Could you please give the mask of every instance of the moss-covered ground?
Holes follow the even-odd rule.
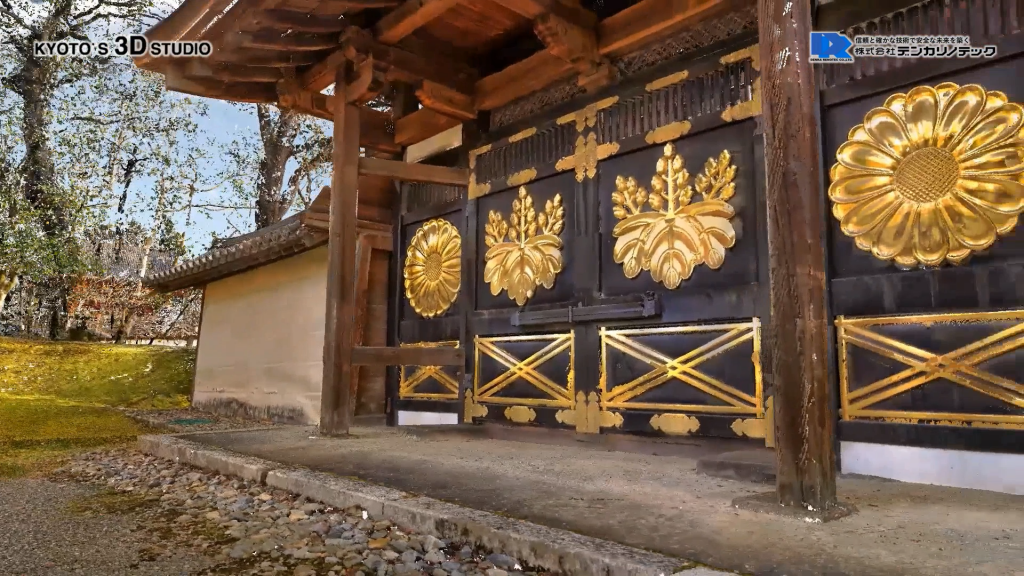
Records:
[[[147,431],[139,424],[117,409],[128,408],[137,410],[187,408],[194,356],[194,349],[88,343],[57,342],[0,338],[0,478],[39,474],[57,466],[62,459],[76,450],[126,442]]]

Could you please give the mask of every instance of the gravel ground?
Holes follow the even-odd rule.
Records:
[[[360,508],[337,510],[289,493],[129,451],[116,450],[83,454],[55,473],[52,479],[0,482],[0,523],[14,529],[0,532],[0,574],[25,575],[215,574],[312,576],[556,576],[520,565],[517,559],[426,535],[406,533],[385,518],[374,518]]]

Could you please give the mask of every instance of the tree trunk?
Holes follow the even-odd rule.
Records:
[[[5,272],[0,272],[0,314],[4,311],[6,302],[9,295],[17,286],[19,282],[19,278],[16,274]]]
[[[50,118],[50,104],[54,94],[55,59],[36,58],[29,55],[16,75],[17,92],[23,97],[22,134],[24,139],[25,153],[22,165],[24,196],[34,208],[42,212],[42,226],[48,236],[57,236],[67,228],[67,209],[60,200],[56,190],[55,169],[48,133]]]
[[[294,142],[300,123],[299,113],[288,110],[282,110],[273,118],[268,105],[257,104],[257,113],[264,152],[260,163],[257,184],[258,197],[256,202],[255,221],[257,229],[261,229],[280,221],[291,206],[292,196],[282,194],[285,169],[294,152]]]

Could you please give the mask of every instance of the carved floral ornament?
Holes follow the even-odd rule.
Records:
[[[882,107],[871,109],[836,152],[837,162],[832,168],[829,195],[833,203],[832,211],[844,234],[853,237],[858,248],[871,252],[876,258],[893,261],[902,268],[960,263],[973,252],[988,249],[997,239],[1013,230],[1024,205],[1024,108],[1008,101],[1007,95],[978,86],[943,83],[934,87],[924,86],[890,96]]]
[[[564,268],[561,251],[562,242],[559,236],[563,230],[565,212],[560,193],[545,203],[544,210],[538,214],[534,207],[534,202],[523,185],[518,192],[518,198],[512,202],[512,210],[507,220],[498,211],[490,210],[485,228],[485,244],[489,247],[485,255],[484,281],[489,283],[492,295],[507,291],[508,297],[522,307],[534,293],[537,287],[553,288],[555,277]]]
[[[724,262],[725,251],[736,243],[736,233],[730,221],[736,212],[727,201],[735,194],[735,169],[728,151],[707,160],[704,171],[693,183],[682,158],[671,143],[665,146],[663,155],[658,161],[649,192],[638,184],[633,177],[616,176],[616,190],[612,193],[613,215],[619,220],[611,234],[617,239],[613,251],[614,261],[623,265],[623,272],[629,278],[635,278],[644,270],[649,271],[653,279],[670,289],[676,289],[701,263],[718,270]],[[692,201],[695,194],[700,194],[702,201]]]
[[[403,273],[406,297],[417,314],[425,318],[432,318],[444,314],[451,306],[457,298],[461,283],[461,237],[456,227],[446,220],[434,219],[426,222],[418,229],[409,244]]]

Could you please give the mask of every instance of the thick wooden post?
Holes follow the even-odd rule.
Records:
[[[829,400],[828,359],[829,332],[826,299],[824,212],[817,89],[812,64],[808,62],[812,7],[810,0],[758,0],[767,188],[771,320],[766,334],[771,360],[771,379],[774,389],[778,497],[780,505],[823,512],[836,506],[836,481],[833,416]]]
[[[328,248],[329,254],[320,429],[322,435],[344,435],[348,433],[355,401],[352,394],[354,373],[352,365],[352,352],[355,344],[356,308],[356,282],[353,277],[356,269],[358,186],[360,115],[358,107],[345,103],[347,80],[347,63],[337,70],[335,88],[333,137],[334,145],[332,156],[333,165],[330,203]]]

